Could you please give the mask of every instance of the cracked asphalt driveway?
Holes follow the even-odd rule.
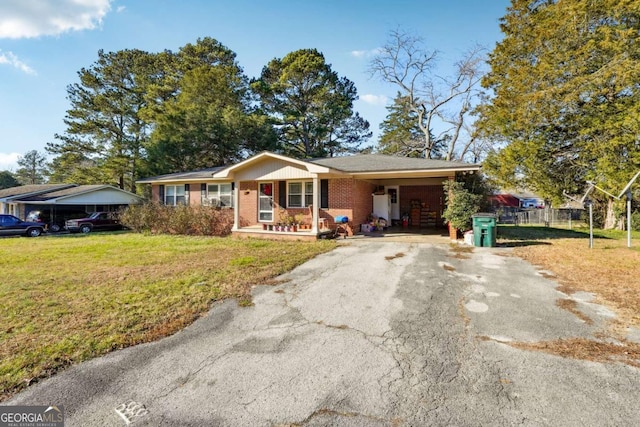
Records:
[[[280,285],[254,287],[254,306],[240,309],[234,300],[216,304],[207,315],[173,337],[123,350],[76,366],[21,393],[5,404],[65,404],[67,426],[120,426],[127,422],[142,426],[277,425],[343,425],[347,426],[450,425],[630,425],[640,419],[640,369],[617,363],[605,364],[569,359],[542,353],[520,350],[508,345],[510,341],[539,341],[571,337],[592,337],[606,320],[595,318],[592,325],[555,305],[556,299],[566,297],[555,289],[556,284],[521,259],[505,256],[506,249],[477,248],[473,253],[456,255],[449,245],[372,241],[354,241],[303,265],[283,277]],[[588,315],[611,314],[590,304],[584,307]]]

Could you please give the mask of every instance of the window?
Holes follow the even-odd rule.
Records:
[[[300,207],[307,207],[313,204],[313,181],[307,181],[305,182],[288,182],[288,194],[287,207],[293,208]]]
[[[164,203],[167,205],[173,205],[173,206],[181,204],[184,205],[186,202],[185,189],[185,185],[166,185],[165,188],[165,194]]]
[[[220,207],[233,207],[233,192],[231,183],[221,183],[219,184],[209,184],[207,187],[207,198],[210,205]]]

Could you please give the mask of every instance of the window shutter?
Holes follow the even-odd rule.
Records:
[[[187,205],[187,207],[190,203],[190,184],[186,184],[184,185],[185,193],[185,205]]]
[[[206,198],[206,194],[207,184],[205,183],[201,183],[200,187],[201,199],[201,204],[205,204],[203,203]]]
[[[329,197],[328,193],[329,187],[329,183],[328,179],[321,179],[320,182],[320,208],[328,209],[329,207]]]
[[[278,202],[281,208],[285,208],[287,205],[286,185],[287,187],[286,181],[279,181],[279,195]]]
[[[163,185],[159,185],[159,203],[161,204],[165,204],[165,186]]]

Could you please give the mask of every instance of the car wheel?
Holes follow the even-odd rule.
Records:
[[[84,234],[90,233],[92,229],[93,228],[89,225],[85,224],[80,227],[80,232]]]
[[[42,234],[42,230],[39,228],[29,228],[26,233],[28,237],[37,237],[41,235]]]
[[[60,225],[56,224],[51,224],[50,228],[48,229],[52,232],[59,232],[61,229]]]

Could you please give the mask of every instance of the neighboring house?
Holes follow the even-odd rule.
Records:
[[[109,185],[48,184],[43,185],[27,185],[0,190],[0,213],[8,213],[25,219],[31,210],[48,210],[51,214],[51,218],[55,218],[55,211],[64,207],[75,207],[89,213],[99,211],[113,211],[128,205],[142,203],[143,199],[134,194]]]
[[[414,209],[427,210],[435,219],[430,225],[442,224],[441,216],[444,209],[443,181],[456,178],[454,174],[479,171],[480,165],[436,160],[400,157],[373,154],[302,160],[268,152],[263,152],[234,165],[183,173],[170,174],[143,179],[137,182],[151,184],[153,200],[164,204],[208,205],[234,209],[233,233],[243,235],[262,234],[262,224],[276,224],[284,216],[303,215],[312,228],[308,231],[291,233],[294,238],[306,234],[315,238],[323,229],[335,226],[335,217],[346,216],[354,228],[366,222],[373,211],[373,194],[389,194],[389,221],[398,221]]]
[[[513,192],[503,191],[489,197],[490,203],[494,209],[502,208],[521,209],[544,208],[545,204],[544,199],[541,198],[532,193],[524,192]]]
[[[496,194],[489,196],[489,201],[491,205],[494,209],[505,208],[516,209],[520,208],[521,203],[520,199],[519,199],[511,194],[502,193],[500,194]]]

